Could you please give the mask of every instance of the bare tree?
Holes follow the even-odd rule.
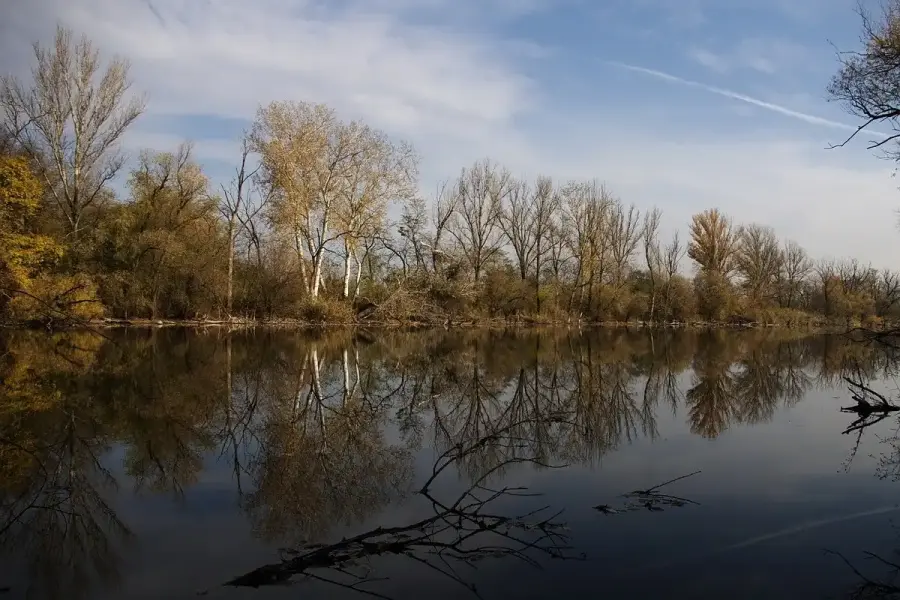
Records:
[[[444,181],[438,188],[436,193],[432,217],[434,232],[431,244],[431,258],[432,268],[435,273],[440,272],[445,253],[443,246],[444,235],[448,230],[456,213],[460,197],[450,184],[451,183]]]
[[[857,129],[838,146],[844,145],[869,126],[878,123],[888,123],[894,132],[891,136],[878,135],[876,139],[869,142],[869,149],[882,148],[889,159],[900,160],[900,152],[897,148],[887,149],[887,145],[900,138],[900,96],[897,92],[900,80],[897,66],[900,62],[900,0],[885,0],[880,17],[875,17],[859,2],[857,11],[862,21],[861,41],[864,49],[839,53],[840,68],[829,84],[827,91],[831,99],[840,103],[848,113],[862,120]]]
[[[605,186],[595,180],[588,182],[570,182],[561,189],[563,220],[563,229],[566,233],[568,249],[577,264],[571,304],[577,292],[582,304],[587,300],[588,306],[592,306],[596,284],[601,282],[608,273],[611,241],[608,231],[616,201]]]
[[[641,232],[640,225],[640,213],[633,204],[626,207],[616,198],[613,208],[609,225],[610,248],[613,271],[613,283],[617,290],[623,285],[628,274],[632,259],[640,241]]]
[[[517,262],[520,279],[524,281],[527,277],[534,260],[537,242],[534,228],[535,211],[534,192],[526,181],[515,181],[510,183],[510,188],[504,204],[498,214],[500,226],[509,241],[515,255]]]
[[[554,229],[554,214],[559,210],[559,197],[554,188],[552,178],[540,176],[536,179],[534,194],[534,216],[532,222],[532,226],[535,243],[534,259],[535,263],[535,298],[537,311],[541,312],[541,300],[540,287],[544,257],[552,254],[552,233]]]
[[[823,301],[823,312],[826,317],[831,316],[833,312],[833,295],[834,283],[837,279],[837,267],[834,259],[822,259],[815,265],[814,272],[819,282]]]
[[[678,232],[676,230],[670,243],[664,248],[662,260],[663,270],[665,279],[664,298],[664,303],[666,314],[669,315],[672,310],[672,294],[673,280],[678,273],[679,268],[685,254],[686,250],[682,243]]]
[[[457,181],[456,189],[458,196],[455,213],[449,224],[448,232],[455,238],[472,270],[475,281],[479,280],[484,268],[499,252],[503,244],[502,230],[500,224],[500,212],[504,201],[511,193],[514,187],[514,182],[509,172],[485,159],[464,170]]]
[[[813,268],[813,263],[809,258],[805,250],[797,243],[793,241],[786,241],[781,251],[779,292],[781,296],[781,305],[787,308],[793,308],[805,282]]]
[[[249,190],[251,180],[259,169],[259,165],[254,168],[247,164],[251,150],[250,141],[246,133],[242,139],[240,164],[232,181],[230,187],[222,186],[222,195],[220,203],[220,211],[226,221],[227,229],[228,252],[226,294],[226,311],[228,316],[232,316],[233,308],[233,288],[234,274],[235,242],[240,222],[239,215],[244,206],[245,197]]]
[[[741,231],[735,254],[735,262],[737,270],[743,279],[743,285],[753,299],[757,301],[764,301],[774,295],[774,289],[781,267],[782,254],[774,230],[754,223]]]
[[[884,317],[900,300],[900,275],[892,270],[883,269],[877,281],[876,310],[878,315]]]
[[[98,51],[85,36],[75,43],[71,31],[58,26],[52,49],[34,45],[36,64],[33,70],[33,82],[29,88],[11,76],[3,77],[0,100],[4,113],[4,129],[6,134],[14,137],[39,167],[41,177],[73,236],[77,236],[83,225],[85,211],[98,202],[107,183],[115,177],[125,162],[118,143],[125,131],[144,110],[145,102],[142,97],[129,97],[128,61],[115,57],[102,69]]]
[[[653,322],[655,313],[657,293],[664,267],[663,255],[659,240],[659,228],[662,213],[659,208],[655,207],[644,214],[644,220],[641,234],[643,241],[644,256],[648,274],[650,302],[649,313],[649,320]]]

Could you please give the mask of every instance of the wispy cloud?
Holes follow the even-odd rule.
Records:
[[[655,77],[667,81],[704,90],[711,93],[752,105],[811,124],[853,132],[857,130],[856,126],[840,122],[803,112],[797,111],[781,105],[769,102],[730,90],[687,79],[657,70],[614,61],[607,61],[610,65]],[[887,134],[876,131],[868,131],[868,133],[887,138]]]

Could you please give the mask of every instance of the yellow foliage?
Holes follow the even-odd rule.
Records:
[[[42,193],[42,186],[24,157],[3,154],[0,158],[0,215],[4,222],[0,227],[8,226],[10,220],[23,216],[29,216],[37,209]]]
[[[9,311],[14,319],[26,321],[71,317],[82,319],[91,319],[103,316],[103,306],[97,296],[96,287],[91,279],[83,275],[65,276],[41,275],[30,282],[23,293],[17,294],[9,304]]]
[[[25,158],[3,154],[0,158],[0,290],[6,298],[11,298],[35,285],[32,279],[62,256],[62,247],[50,237],[33,233],[28,230],[27,221],[37,211],[43,188]]]

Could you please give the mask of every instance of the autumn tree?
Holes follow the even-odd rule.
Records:
[[[333,110],[325,105],[300,102],[274,102],[258,110],[251,136],[253,150],[260,154],[264,176],[276,192],[271,207],[275,225],[291,237],[300,263],[306,292],[316,298],[321,288],[324,254],[328,244],[340,238],[342,232],[334,229],[343,186],[345,182],[344,173],[355,151],[352,134],[348,126],[338,120]]]
[[[28,293],[32,286],[34,278],[62,255],[62,247],[51,238],[34,232],[29,226],[29,221],[38,210],[43,190],[26,157],[3,153],[0,157],[0,316],[4,313],[9,302],[19,295]]]
[[[339,200],[336,213],[337,228],[343,235],[344,257],[343,298],[350,297],[351,263],[356,263],[354,294],[358,290],[362,266],[360,252],[361,244],[383,233],[388,205],[392,202],[402,202],[415,195],[418,176],[418,158],[411,145],[405,142],[393,142],[385,133],[357,123],[349,125],[352,150],[340,176],[343,180],[338,187]]]
[[[217,216],[218,200],[209,195],[208,180],[194,160],[191,144],[183,144],[173,152],[143,151],[128,181],[130,200],[112,211],[103,225],[100,260],[104,266],[102,290],[107,304],[117,307],[123,316],[173,316],[183,318],[200,316],[221,307],[222,252],[227,251],[227,242],[222,234]]]
[[[710,209],[693,216],[690,228],[690,242],[688,246],[688,256],[697,264],[701,271],[713,273],[726,278],[731,274],[735,265],[735,255],[740,238],[740,231],[734,227],[730,219],[716,209]]]
[[[103,68],[98,51],[86,37],[74,41],[72,31],[59,27],[52,48],[34,45],[36,64],[32,72],[33,81],[27,85],[12,77],[4,77],[0,89],[0,103],[4,113],[3,126],[7,133],[15,138],[38,167],[38,174],[46,190],[58,209],[70,233],[76,238],[83,227],[86,212],[104,198],[105,186],[117,175],[125,161],[119,149],[119,139],[144,109],[144,99],[130,94],[129,65],[124,59],[114,58]]]

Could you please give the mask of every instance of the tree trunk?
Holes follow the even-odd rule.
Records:
[[[354,258],[356,265],[355,286],[353,292],[353,297],[354,299],[358,296],[360,287],[361,276],[362,268],[362,262],[354,252]],[[404,272],[405,270],[405,263],[404,265]]]
[[[233,283],[234,261],[235,225],[236,213],[233,212],[229,221],[228,232],[229,247],[228,249],[227,282],[226,301],[227,315],[230,319],[232,315],[233,303]]]
[[[345,241],[345,251],[344,268],[343,287],[342,298],[347,299],[350,295],[351,264],[351,250],[348,244]]]
[[[312,281],[310,293],[313,298],[317,298],[318,297],[321,284],[321,273],[323,254],[321,250],[315,255],[313,262],[313,268]]]

